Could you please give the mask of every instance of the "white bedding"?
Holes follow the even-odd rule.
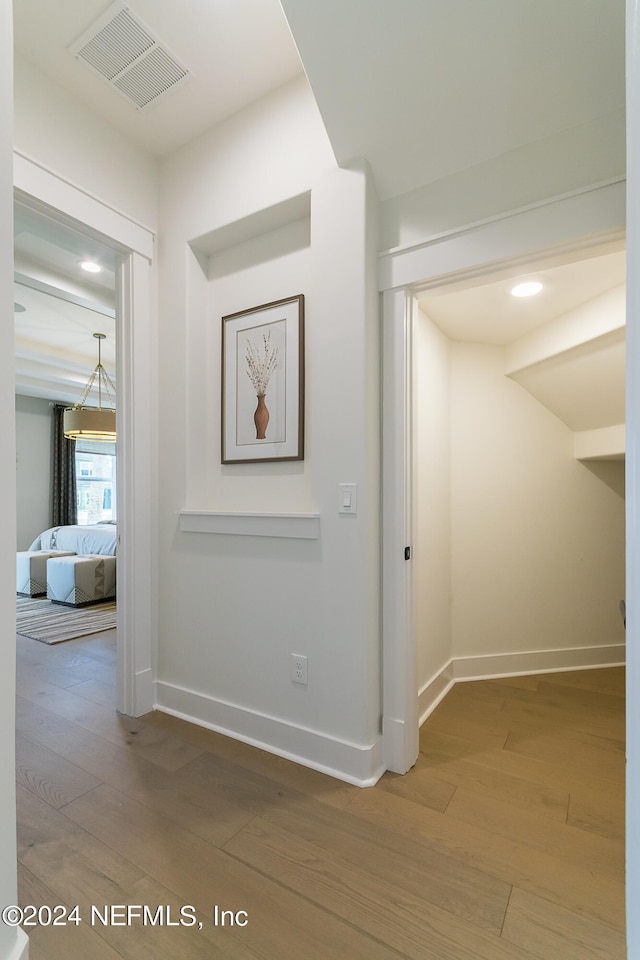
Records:
[[[117,528],[115,524],[104,523],[87,525],[68,525],[53,527],[42,532],[30,546],[28,550],[43,550],[52,549],[72,551],[78,555],[89,554],[115,555],[117,544]]]

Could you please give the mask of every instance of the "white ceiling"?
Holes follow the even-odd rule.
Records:
[[[77,402],[82,395],[90,374],[98,361],[98,345],[93,333],[103,333],[106,339],[101,342],[101,359],[106,370],[113,379],[115,375],[115,317],[60,298],[54,294],[15,283],[15,298],[26,310],[15,314],[15,365],[16,383],[20,393],[66,403]],[[96,403],[95,391],[90,396],[90,403]]]
[[[624,0],[446,0],[321,0],[186,0],[134,0],[128,6],[196,76],[147,112],[138,111],[71,55],[67,49],[110,5],[109,0],[14,0],[15,47],[21,56],[152,155],[163,156],[302,72],[298,48],[339,163],[364,156],[370,163],[381,200],[624,108]],[[531,264],[526,272],[541,271],[547,281],[544,296],[517,305],[506,295],[508,276],[487,277],[466,285],[420,294],[426,310],[450,338],[504,344],[624,280],[624,255],[616,250],[601,259],[572,265]],[[108,269],[97,284],[79,276],[80,246],[45,219],[39,224],[27,217],[16,221],[16,261],[18,271],[66,289],[82,299],[113,306],[115,253],[103,249]],[[80,323],[77,310],[65,326],[59,304],[49,310],[33,296],[26,312],[17,315],[19,343],[26,355],[41,340],[49,357],[71,350],[72,337],[77,341],[73,362],[82,367],[95,343],[80,344],[96,323],[91,313]]]
[[[115,306],[115,273],[117,261],[117,252],[100,240],[76,229],[69,224],[53,218],[35,206],[18,201],[14,204],[14,250],[15,270],[60,288],[79,297],[111,307]],[[83,260],[93,260],[102,267],[101,273],[89,274],[79,266]]]
[[[622,109],[625,102],[625,0],[362,0],[281,0],[339,163],[365,156],[371,165],[381,200],[391,197]]]
[[[507,347],[515,344],[526,353],[533,332],[545,326],[545,332],[558,346],[533,359],[521,369],[510,371],[505,352],[505,371],[574,432],[597,430],[614,427],[625,422],[625,356],[624,295],[607,297],[607,292],[624,288],[626,276],[626,254],[622,242],[618,241],[598,250],[598,255],[575,261],[554,264],[546,262],[528,264],[526,271],[508,271],[422,292],[417,295],[422,310],[450,340]],[[515,283],[528,279],[542,281],[542,291],[529,299],[515,299],[510,292]],[[570,319],[573,323],[574,332],[571,339],[557,335]]]
[[[298,54],[278,0],[135,0],[127,4],[164,45],[194,74],[194,78],[147,112],[139,112],[67,50],[110,6],[110,0],[14,0],[14,45],[19,54],[143,148],[156,156],[165,155],[302,72]]]
[[[418,294],[418,300],[424,312],[450,340],[506,345],[526,335],[538,327],[562,316],[608,291],[625,283],[626,270],[624,245],[620,242],[611,245],[614,249],[600,250],[598,255],[567,263],[551,264],[547,262],[531,263],[525,269],[509,270],[468,281],[424,291]],[[538,279],[543,285],[542,291],[534,297],[523,299],[513,297],[510,291],[517,282]]]
[[[16,390],[23,394],[68,403],[77,402],[98,359],[97,343],[92,333],[105,333],[106,339],[101,343],[102,360],[107,371],[114,378],[116,365],[115,348],[115,304],[117,252],[100,242],[21,203],[16,203],[14,209],[14,249],[16,280],[14,285],[15,355]],[[91,259],[103,268],[100,274],[87,274],[79,265],[83,259]]]
[[[317,0],[163,0],[135,0],[127,5],[196,77],[148,112],[137,111],[70,54],[68,48],[110,5],[109,0],[14,0],[15,47],[18,53],[150,153],[164,155],[302,72],[299,50],[339,163],[365,156],[370,163],[381,200],[394,196],[507,152],[619,111],[624,107],[624,0],[398,0]]]

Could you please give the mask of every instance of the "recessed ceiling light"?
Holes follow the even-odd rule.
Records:
[[[537,281],[527,281],[518,284],[512,288],[511,293],[514,297],[523,298],[529,297],[538,294],[543,288],[542,282]]]
[[[99,273],[102,269],[100,265],[93,261],[86,260],[80,262],[81,268],[88,272],[93,273]]]

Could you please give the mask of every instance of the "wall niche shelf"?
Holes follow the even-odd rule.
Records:
[[[277,537],[299,539],[320,539],[320,515],[315,513],[260,513],[195,510],[182,510],[179,514],[180,531],[187,532],[214,534]]]

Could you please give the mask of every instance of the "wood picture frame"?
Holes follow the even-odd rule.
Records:
[[[222,439],[221,460],[223,464],[267,462],[304,459],[304,294],[268,303],[222,317]]]

